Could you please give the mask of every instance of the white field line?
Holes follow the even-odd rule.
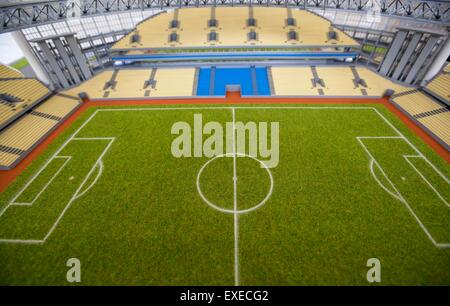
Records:
[[[399,137],[404,139],[417,153],[421,157],[440,175],[447,181],[448,181],[444,174],[431,163],[389,120],[388,120],[374,107],[370,107],[322,106],[255,106],[245,106],[223,107],[218,107],[215,106],[211,107],[166,107],[164,108],[160,107],[156,108],[152,107],[146,108],[121,108],[101,109],[97,109],[61,146],[46,162],[35,175],[36,177],[45,168],[52,159],[56,157],[75,136],[100,112],[133,111],[157,111],[196,110],[212,110],[219,109],[217,110],[234,109],[303,109],[326,110],[324,109],[333,110],[371,110],[377,113],[381,119],[397,133]],[[409,206],[410,205],[405,204],[427,234],[428,232]],[[447,244],[435,244],[436,246],[443,245],[447,248]],[[394,136],[385,136],[389,138]],[[376,160],[375,163],[379,166]],[[384,171],[379,167],[382,172]],[[431,240],[432,237],[428,236]]]
[[[368,162],[370,163],[369,167],[372,175],[380,187],[393,197],[399,200],[399,201],[403,201],[401,195],[398,193],[399,192],[395,193],[390,190],[380,181],[375,173],[374,166],[375,164],[378,169],[379,169],[383,176],[387,179],[387,177],[383,170],[379,166],[375,161],[376,160],[372,159]],[[388,180],[388,181],[391,185],[391,186],[395,191],[395,186]]]
[[[384,170],[368,149],[361,139],[373,138],[371,137],[356,137],[358,141],[366,152],[370,158],[376,165],[379,169],[383,175],[394,189],[397,196],[390,192],[388,193],[390,194],[403,203],[410,213],[414,218],[429,239],[436,247],[441,248],[450,248],[450,243],[437,243],[428,230],[422,222],[415,213],[409,204],[404,198],[387,175]],[[373,171],[372,174],[377,182],[381,185],[381,183],[375,175]],[[387,190],[387,187],[382,189]]]
[[[44,243],[48,239],[63,217],[66,212],[70,207],[74,200],[75,200],[84,194],[87,190],[81,193],[80,191],[95,169],[100,165],[100,175],[98,175],[92,184],[87,188],[90,189],[96,183],[102,172],[103,168],[103,164],[102,159],[114,141],[115,137],[84,138],[77,138],[71,137],[71,139],[75,141],[86,140],[109,140],[109,142],[88,173],[60,214],[57,219],[52,226],[43,239],[39,240],[40,239],[0,239],[0,243],[14,243],[31,244],[35,244]],[[25,186],[24,190],[30,185],[30,181]],[[50,163],[48,162],[44,164],[44,168]],[[38,170],[38,174],[41,173],[43,169]],[[59,158],[62,156],[55,156],[53,158]],[[3,210],[5,211],[10,205],[9,205]],[[60,148],[57,152],[61,152]],[[34,180],[37,177],[33,177]],[[47,183],[45,187],[47,189]]]
[[[8,203],[0,212],[0,218],[6,210],[12,205],[21,205],[21,203],[15,203],[15,202],[17,199],[29,186],[42,172],[47,166],[50,163],[48,162],[41,167],[37,173],[32,176],[32,177],[19,191]],[[47,188],[47,186],[44,186],[44,188]],[[64,156],[64,158],[66,157],[68,156]],[[69,157],[68,157],[69,159],[71,158]]]
[[[236,131],[235,122],[236,124],[235,115],[235,110],[236,109],[232,108],[233,125],[233,138],[232,142],[233,146],[233,168],[234,202],[234,250],[235,272],[235,286],[238,286],[240,278],[239,275],[239,221],[237,201],[237,166],[236,135]]]
[[[410,158],[423,158],[419,156],[414,156],[402,155],[409,164],[419,175],[428,185],[436,194],[444,204],[448,207],[450,207],[449,203],[446,200],[437,190],[426,178],[417,168],[410,160]]]
[[[44,242],[50,236],[63,217],[65,213],[70,207],[72,203],[77,197],[80,191],[93,172],[96,167],[97,164],[102,160],[104,156],[111,146],[114,141],[115,141],[115,136],[114,138],[110,138],[110,142],[109,143],[93,165],[88,173],[85,177],[83,181],[79,186],[76,191],[73,195],[69,202],[63,210],[62,212],[45,237],[44,238]]]
[[[45,242],[45,240],[30,240],[12,239],[0,239],[0,243],[4,243],[19,244],[41,244]]]
[[[38,193],[33,199],[31,202],[13,202],[15,201],[10,202],[10,205],[26,206],[30,206],[33,205],[40,196],[48,187],[63,169],[72,158],[72,156],[58,156],[53,159],[66,159],[65,161],[55,173],[51,178]],[[22,190],[21,191],[21,192],[17,194],[16,199],[19,198],[29,185],[32,181],[33,182],[36,177],[35,177],[25,186],[26,188]]]
[[[77,199],[79,198],[89,191],[97,182],[101,176],[103,172],[104,166],[103,161],[101,160],[99,160],[97,164],[94,165],[99,168],[97,175],[91,184],[83,191],[76,196],[75,199]]]
[[[274,184],[273,176],[268,167],[263,161],[259,160],[253,156],[240,153],[235,153],[229,152],[229,153],[218,155],[208,160],[200,169],[197,175],[196,184],[198,193],[200,197],[207,205],[216,210],[223,213],[232,214],[236,213],[239,214],[245,214],[257,210],[267,202],[273,192]],[[224,208],[217,205],[210,201],[204,194],[201,189],[200,183],[202,174],[205,168],[211,163],[215,160],[219,158],[229,157],[233,157],[234,155],[242,157],[246,157],[254,160],[259,163],[261,168],[265,169],[268,175],[270,182],[270,187],[266,196],[263,200],[255,205],[255,206],[240,210],[234,210],[234,208]]]
[[[374,108],[372,108],[395,132],[402,138],[403,138],[406,143],[416,152],[418,156],[422,157],[441,177],[443,177],[446,182],[449,183],[449,181],[447,177],[438,169],[436,167],[432,162],[428,160],[428,159],[423,153],[419,151],[415,145],[411,143],[409,139],[408,139],[382,114],[380,113],[378,109]]]

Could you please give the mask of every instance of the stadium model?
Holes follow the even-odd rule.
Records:
[[[0,2],[0,32],[11,34],[29,64],[26,70],[0,64],[0,285],[240,285],[450,285],[450,38],[450,2],[430,0],[263,0],[259,1],[137,0],[80,0],[46,1],[9,0]],[[191,291],[179,299],[201,299]]]

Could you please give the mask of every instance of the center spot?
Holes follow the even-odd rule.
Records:
[[[205,203],[215,209],[225,213],[234,213],[234,196],[235,192],[234,183],[234,161],[233,152],[228,154],[217,156],[207,161],[200,169],[197,178],[197,188],[200,196]],[[273,185],[273,180],[271,172],[260,160],[237,152],[236,157],[236,191],[237,213],[245,213],[261,207],[268,199],[272,193]]]

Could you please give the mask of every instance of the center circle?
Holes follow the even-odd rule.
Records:
[[[217,155],[206,162],[200,169],[197,176],[197,181],[196,183],[198,192],[203,201],[212,208],[224,213],[235,214],[241,214],[250,212],[259,208],[267,202],[270,197],[272,193],[274,184],[273,177],[271,172],[265,163],[258,159],[250,155],[245,154],[241,153],[227,153],[225,154]],[[200,182],[201,176],[204,170],[210,163],[219,158],[223,158],[226,157],[247,157],[252,159],[259,163],[266,171],[269,177],[270,181],[270,187],[268,192],[264,199],[257,204],[252,207],[246,209],[238,210],[221,207],[215,204],[208,199],[204,194],[201,189]],[[236,190],[233,191],[236,192]]]

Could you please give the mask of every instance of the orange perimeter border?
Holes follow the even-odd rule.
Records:
[[[50,143],[68,127],[83,113],[90,107],[107,106],[153,105],[197,104],[382,104],[399,118],[411,130],[417,135],[435,151],[439,155],[450,164],[450,153],[440,144],[430,136],[409,118],[388,101],[388,97],[380,98],[259,98],[243,98],[237,93],[228,93],[226,98],[187,99],[135,100],[130,99],[126,100],[112,100],[108,101],[94,102],[87,100],[80,107],[37,146],[13,169],[0,171],[0,192],[3,192],[15,179],[19,175],[47,148]]]

